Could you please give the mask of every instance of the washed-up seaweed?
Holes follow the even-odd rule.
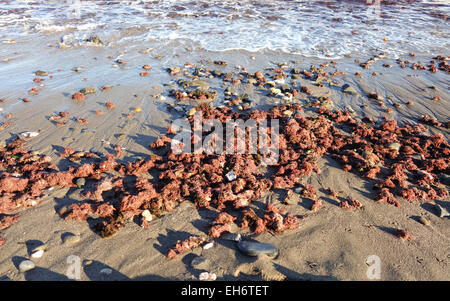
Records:
[[[81,163],[84,159],[94,158],[94,154],[65,149],[61,152],[61,156],[78,165],[61,172],[48,156],[35,155],[25,148],[25,140],[17,138],[0,150],[0,214],[7,214],[24,207],[36,206],[45,195],[45,189],[56,186],[76,188],[76,179],[85,178],[96,183],[93,190],[84,192],[84,202],[71,205],[64,218],[78,221],[96,220],[94,228],[102,237],[110,237],[145,210],[157,218],[166,212],[172,212],[181,202],[190,201],[198,208],[210,208],[221,213],[209,230],[209,235],[214,238],[231,231],[233,223],[256,234],[269,231],[277,234],[298,228],[301,218],[285,214],[272,205],[268,206],[263,216],[259,216],[250,208],[251,204],[275,189],[290,190],[303,187],[301,196],[315,200],[310,210],[316,211],[323,205],[312,185],[302,186],[301,182],[304,177],[320,171],[317,160],[326,155],[338,161],[345,170],[376,181],[374,188],[379,191],[376,201],[400,207],[399,196],[409,201],[419,200],[426,201],[448,197],[447,189],[439,180],[436,174],[449,172],[450,150],[448,142],[439,134],[429,136],[422,133],[426,129],[420,124],[400,126],[394,121],[385,121],[377,125],[355,119],[349,111],[331,111],[323,107],[318,108],[316,117],[306,117],[300,113],[298,105],[278,105],[267,111],[257,109],[247,112],[234,112],[226,107],[211,107],[203,104],[196,109],[202,112],[204,119],[217,119],[224,122],[230,119],[278,119],[280,123],[280,133],[278,137],[279,159],[272,167],[274,173],[268,174],[262,172],[261,154],[202,154],[174,153],[170,147],[173,131],[157,139],[151,146],[162,154],[124,164],[116,161],[123,154],[119,146],[115,148],[116,153],[107,155],[95,163]],[[362,203],[351,198],[342,202],[340,206],[347,209],[360,208]],[[195,245],[195,240],[175,247],[175,254]],[[224,214],[230,209],[240,213],[240,218]],[[123,177],[135,177],[134,183],[124,183]],[[146,175],[155,172],[159,175],[150,181]],[[188,116],[187,120],[193,125],[195,116]],[[120,175],[112,177],[108,174],[114,171]],[[297,112],[289,116],[285,115],[286,111]],[[107,191],[110,197],[102,199]],[[400,147],[392,147],[397,142]]]

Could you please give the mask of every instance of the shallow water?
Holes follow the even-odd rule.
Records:
[[[40,37],[51,35],[57,35],[65,45],[80,45],[88,36],[97,35],[109,46],[123,46],[154,41],[166,42],[177,39],[190,40],[208,50],[221,51],[231,49],[242,49],[252,51],[267,49],[301,54],[306,56],[339,58],[347,54],[367,54],[376,51],[383,51],[394,56],[411,52],[431,53],[442,51],[449,48],[450,27],[448,21],[450,3],[445,0],[429,1],[312,1],[308,0],[286,1],[231,1],[227,0],[191,1],[100,1],[88,0],[82,2],[78,0],[56,1],[20,1],[14,0],[0,2],[0,32],[3,42],[20,37],[32,35]],[[374,2],[367,6],[365,2]]]

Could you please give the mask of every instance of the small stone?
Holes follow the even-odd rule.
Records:
[[[205,269],[209,264],[210,263],[209,260],[201,256],[198,256],[193,259],[190,264],[191,266],[192,267],[196,269]]]
[[[85,95],[88,94],[92,94],[96,93],[96,89],[92,87],[87,87],[89,88],[84,88],[80,90],[80,94],[81,93]]]
[[[223,235],[219,238],[226,240],[235,241],[240,241],[241,237],[241,234],[231,233],[227,233]]]
[[[73,234],[68,232],[67,234],[66,232],[62,239],[63,240],[63,244],[67,245],[74,244],[80,241],[81,239],[82,238],[78,235]]]
[[[214,245],[214,243],[212,242],[210,242],[206,244],[203,246],[204,251],[205,250],[212,248]]]
[[[76,181],[76,185],[80,188],[84,186],[86,182],[85,178],[78,178]]]
[[[421,223],[426,226],[427,226],[431,225],[431,221],[425,217],[421,216],[419,219],[420,223]]]
[[[270,94],[275,95],[280,94],[281,92],[281,90],[276,88],[271,88],[270,90]]]
[[[196,112],[196,108],[191,108],[188,112],[188,116],[191,116],[195,114]]]
[[[289,116],[293,115],[293,112],[289,110],[285,110],[284,112],[283,110],[283,115]]]
[[[437,204],[436,203],[436,207],[438,211],[439,215],[439,217],[450,217],[450,213],[444,208],[441,205]]]
[[[24,273],[35,268],[35,263],[33,261],[29,260],[23,260],[19,265],[19,271],[22,273]]]
[[[141,215],[145,218],[145,220],[149,222],[152,221],[152,216],[151,212],[147,209],[143,211]]]
[[[225,176],[227,177],[228,181],[234,181],[237,177],[234,171],[232,171],[228,172]]]
[[[342,91],[345,93],[354,95],[358,95],[358,92],[351,86],[347,84],[344,84],[342,87]]]
[[[238,249],[243,253],[249,256],[253,256],[266,255],[270,257],[274,257],[278,255],[278,249],[274,246],[270,244],[250,241],[246,241],[240,240],[238,243]]]
[[[401,144],[396,142],[389,144],[389,148],[392,149],[399,151],[400,147],[401,149]]]
[[[45,71],[39,70],[37,71],[35,71],[35,75],[38,76],[46,76],[49,74]]]
[[[217,277],[215,273],[204,272],[199,275],[199,280],[202,281],[213,281],[217,279]]]
[[[31,257],[34,258],[41,258],[43,255],[45,251],[41,249],[42,250],[35,251],[37,252],[32,253]]]
[[[100,38],[96,36],[92,36],[90,37],[85,41],[95,44],[102,45],[103,45],[103,43],[100,39]]]

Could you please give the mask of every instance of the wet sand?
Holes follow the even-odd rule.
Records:
[[[254,53],[241,51],[211,52],[175,42],[171,47],[157,47],[146,53],[139,53],[147,47],[131,47],[125,51],[106,47],[86,47],[62,50],[50,47],[31,60],[27,54],[2,65],[4,85],[0,88],[0,98],[4,99],[1,122],[14,122],[0,133],[0,141],[7,140],[24,131],[39,131],[39,136],[28,140],[27,145],[34,151],[50,156],[61,170],[69,164],[58,155],[67,146],[79,151],[111,153],[117,144],[124,148],[124,162],[152,155],[148,145],[164,134],[171,121],[185,115],[167,108],[176,101],[169,94],[169,90],[177,88],[176,81],[183,76],[170,76],[165,68],[183,66],[185,62],[223,72],[233,72],[237,65],[245,67],[249,73],[275,67],[278,62],[286,62],[290,68],[309,69],[310,65],[318,65],[327,61],[266,51]],[[313,184],[326,206],[314,214],[310,210],[311,200],[297,196],[291,205],[282,204],[276,193],[271,197],[272,203],[285,209],[293,215],[308,215],[297,230],[287,231],[280,235],[265,233],[252,238],[276,245],[280,252],[277,258],[267,264],[291,280],[367,280],[367,256],[376,255],[381,258],[381,280],[450,280],[450,230],[448,217],[439,218],[433,203],[402,202],[402,208],[374,202],[376,194],[371,188],[375,182],[344,171],[336,161],[326,157],[318,161],[322,172],[305,177],[302,184]],[[202,255],[211,262],[204,270],[216,273],[219,280],[261,280],[261,275],[246,270],[237,275],[245,263],[259,264],[253,258],[242,255],[232,241],[215,238],[213,249],[197,248],[171,260],[166,258],[167,251],[179,240],[206,233],[216,214],[214,210],[204,209],[197,210],[191,202],[183,202],[174,212],[154,219],[146,230],[131,222],[111,239],[103,239],[91,230],[87,222],[64,221],[56,212],[62,207],[82,199],[80,195],[83,189],[55,187],[38,207],[20,210],[19,222],[0,232],[7,241],[0,248],[0,276],[15,280],[66,280],[67,256],[76,255],[82,260],[93,260],[92,265],[82,267],[81,280],[196,280],[202,271],[189,266],[194,254]],[[429,115],[442,122],[449,122],[450,110],[448,90],[449,75],[441,71],[401,69],[392,58],[380,59],[367,71],[354,62],[355,56],[337,61],[336,69],[347,73],[333,78],[334,84],[316,88],[309,80],[297,79],[296,84],[311,87],[314,96],[330,96],[334,109],[353,109],[356,116],[393,119],[400,123],[415,122],[422,115]],[[267,92],[248,84],[241,84],[233,88],[255,99],[258,107],[266,108],[284,102],[278,98],[266,96]],[[29,257],[34,243],[47,243],[48,248],[41,259],[34,259],[37,268],[24,274],[17,271],[18,262]],[[320,188],[331,188],[344,197],[353,197],[363,203],[363,209],[353,212],[344,210]],[[32,97],[26,91],[39,85],[32,82],[35,70],[45,70],[54,77],[44,76],[42,91]],[[87,95],[85,102],[77,102],[71,99],[72,94],[85,87],[96,87],[97,93]],[[227,85],[218,79],[207,79],[208,84],[220,93],[214,105],[223,104],[223,91]],[[67,125],[59,127],[47,119],[60,111],[70,112]],[[80,241],[70,245],[61,243],[65,232],[82,235]],[[416,239],[403,241],[394,236],[396,229],[407,229]],[[426,125],[428,134],[442,133],[448,141],[450,130]],[[385,109],[366,96],[373,91],[385,98]],[[342,92],[342,84],[350,84],[361,96],[350,95]],[[431,56],[403,57],[427,65]],[[152,66],[148,77],[140,77],[144,63]],[[252,207],[262,211],[267,198],[252,203]],[[302,95],[295,102],[307,107],[309,97]],[[31,49],[26,42],[10,45],[19,49]],[[425,226],[418,221],[422,215],[431,221],[431,226]],[[435,202],[449,210],[449,198]],[[105,266],[114,270],[109,276],[99,273]],[[216,66],[213,60],[227,61],[227,67]],[[89,124],[77,124],[76,118],[88,118]],[[112,110],[104,107],[107,100],[116,104]],[[127,64],[118,67],[114,62],[118,57]],[[82,68],[80,74],[70,70],[78,65]],[[100,91],[104,85],[113,86],[109,91]],[[96,109],[106,113],[100,116],[95,114]],[[384,68],[382,64],[391,64],[393,68]],[[140,113],[132,112],[138,107],[143,109]],[[433,101],[434,96],[439,96],[441,101]],[[32,102],[22,102],[24,96]],[[393,108],[391,113],[384,112],[388,108]]]

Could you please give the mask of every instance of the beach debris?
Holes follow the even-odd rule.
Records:
[[[320,208],[324,207],[322,199],[319,198],[319,199],[314,200],[310,209],[311,211],[315,212],[319,210]]]
[[[276,257],[278,254],[278,249],[274,246],[271,244],[245,240],[240,240],[237,245],[239,250],[240,251],[244,254],[250,256],[255,256],[266,255],[270,257]]]
[[[359,94],[353,87],[348,84],[344,84],[342,87],[342,91],[345,93],[354,95],[358,95]]]
[[[89,120],[84,118],[78,118],[77,121],[77,123],[82,124],[88,124],[89,122]]]
[[[80,92],[77,92],[72,95],[72,99],[79,101],[84,101],[85,99],[85,98],[84,94]]]
[[[31,257],[34,258],[38,259],[42,257],[45,251],[41,249],[41,250],[36,251],[32,253]]]
[[[221,239],[233,241],[240,241],[241,239],[241,234],[231,233],[226,233],[220,237]]]
[[[62,237],[62,241],[64,245],[72,245],[79,242],[81,239],[80,235],[77,235],[69,232],[65,232]]]
[[[34,72],[36,76],[46,76],[49,74],[45,71],[39,70]]]
[[[16,214],[12,215],[4,215],[0,216],[0,230],[3,230],[8,228],[13,224],[17,222],[19,217],[19,214]]]
[[[206,243],[204,246],[203,244],[203,249],[205,250],[210,249],[214,246],[214,242],[210,242]]]
[[[170,260],[171,259],[178,256],[183,253],[189,250],[200,246],[205,242],[206,238],[204,237],[194,236],[190,236],[189,238],[183,241],[177,241],[173,248],[168,251],[167,256]]]
[[[92,87],[86,87],[88,88],[84,88],[79,91],[81,93],[85,95],[90,94],[95,94],[96,92],[96,88]]]
[[[30,138],[35,137],[39,135],[39,132],[23,132],[19,135],[24,138]]]
[[[228,181],[232,181],[236,180],[237,177],[235,172],[233,171],[231,171],[229,172],[225,175]]]
[[[19,271],[22,273],[24,273],[31,270],[35,268],[36,266],[34,262],[30,260],[23,260],[19,265]]]
[[[439,217],[450,217],[450,213],[445,208],[438,204],[435,205],[435,206],[439,215]]]
[[[207,272],[203,272],[199,274],[199,280],[202,281],[215,281],[217,279],[217,275],[214,273]]]
[[[80,188],[84,186],[86,182],[85,178],[78,178],[76,181],[76,185]]]
[[[403,240],[413,240],[414,238],[407,230],[403,229],[398,229],[395,234],[397,237]]]
[[[359,209],[363,207],[363,205],[357,200],[351,197],[347,200],[341,201],[339,205],[339,207],[340,207],[347,210],[355,209]]]
[[[102,45],[104,44],[101,39],[97,36],[90,36],[90,37],[85,40],[85,41],[93,44]]]

